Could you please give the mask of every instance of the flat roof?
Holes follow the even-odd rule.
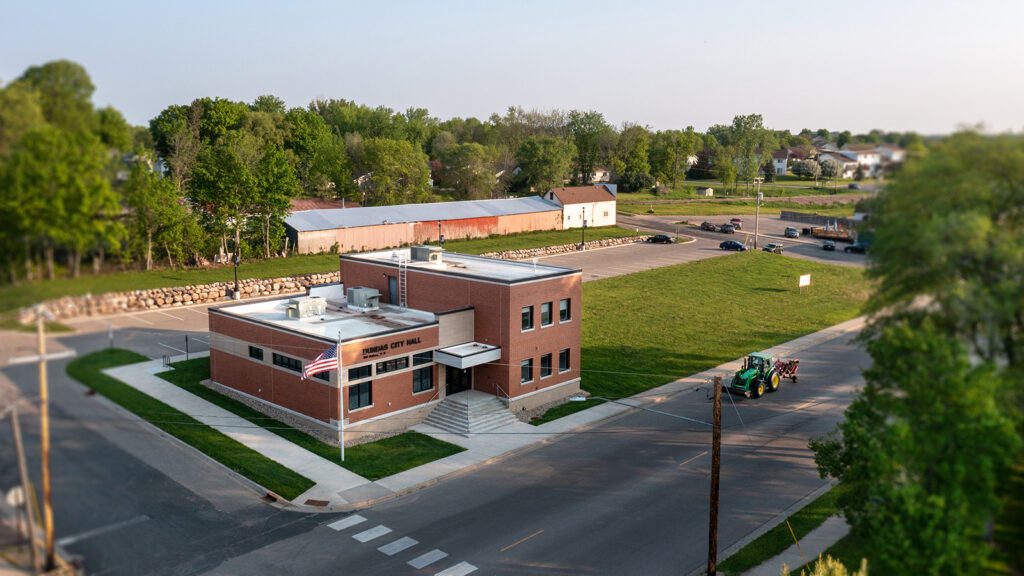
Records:
[[[297,211],[285,218],[285,224],[297,231],[301,232],[391,224],[442,221],[555,211],[561,211],[561,206],[537,196],[518,198],[447,202],[333,209]]]
[[[436,324],[436,316],[430,312],[384,304],[380,304],[378,311],[364,312],[358,309],[345,307],[345,301],[340,284],[335,284],[336,289],[328,293],[318,289],[317,293],[323,295],[326,305],[325,315],[302,319],[287,318],[286,311],[291,300],[307,298],[299,295],[239,304],[233,304],[210,308],[214,311],[298,333],[331,341],[336,341],[340,330],[343,342],[404,330],[424,327]]]
[[[506,283],[514,283],[582,273],[582,270],[548,265],[526,261],[515,261],[443,251],[440,263],[411,260],[411,247],[354,254],[342,254],[340,260],[368,261],[397,268],[401,259],[407,261],[408,269]]]

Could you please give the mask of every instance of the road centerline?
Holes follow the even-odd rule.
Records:
[[[503,552],[520,544],[544,532],[544,529],[542,529],[524,538],[501,549],[500,552]]]
[[[709,453],[705,451],[679,464],[679,467],[681,467]]]

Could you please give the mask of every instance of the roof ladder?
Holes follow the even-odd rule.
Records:
[[[409,258],[400,255],[398,262],[399,271],[398,274],[398,305],[403,308],[408,308],[407,297],[407,273]]]

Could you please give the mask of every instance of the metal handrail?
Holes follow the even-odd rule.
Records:
[[[511,399],[509,395],[498,383],[494,383],[495,390],[505,396],[507,400],[505,405],[510,408],[511,403]]]

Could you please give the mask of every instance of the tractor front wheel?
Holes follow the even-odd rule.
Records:
[[[780,378],[778,372],[773,371],[767,376],[768,384],[768,392],[774,392],[778,390],[780,385]]]
[[[763,379],[757,379],[752,381],[750,385],[751,397],[756,399],[761,397],[765,392],[765,383]]]

